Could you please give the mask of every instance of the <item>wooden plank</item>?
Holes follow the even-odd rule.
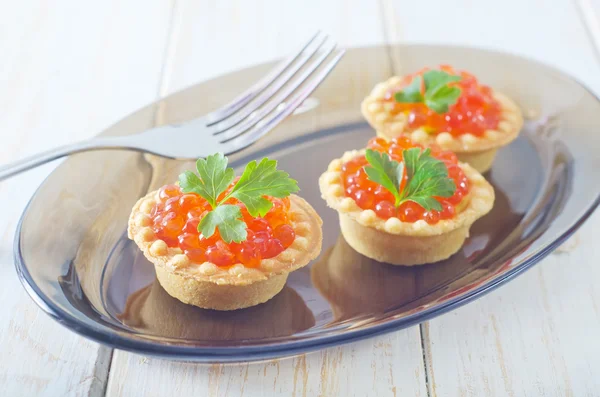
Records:
[[[433,3],[403,0],[382,0],[387,33],[390,42],[447,44],[473,46],[500,50],[532,58],[559,68],[585,82],[593,88],[600,89],[600,74],[595,73],[594,48],[590,44],[586,28],[581,21],[574,1],[566,0],[553,1],[551,6],[544,0],[510,0],[492,4],[488,2],[467,0]],[[402,60],[396,60],[397,65],[402,65]]]
[[[574,0],[580,15],[590,37],[590,39],[596,51],[596,57],[600,56],[600,0]]]
[[[422,325],[430,396],[461,396],[500,395],[523,396],[554,395],[596,395],[600,382],[594,371],[600,364],[600,341],[591,335],[600,334],[600,289],[595,285],[599,271],[593,259],[599,254],[594,236],[600,225],[600,215],[595,215],[575,238],[532,270],[493,293],[456,311]],[[569,72],[600,92],[600,76],[594,50],[574,2],[554,1],[551,8],[541,0],[525,2],[511,1],[495,3],[492,10],[490,3],[465,1],[437,3],[435,8],[419,2],[385,0],[386,28],[391,41],[431,42],[490,47],[522,54],[545,62]],[[423,29],[422,21],[426,15],[428,29]],[[402,60],[395,59],[396,66],[401,68]]]
[[[146,358],[121,351],[115,351],[108,387],[108,396],[163,396],[173,394],[180,396],[286,396],[405,396],[425,396],[424,374],[421,358],[420,339],[415,327],[372,339],[293,358],[257,363],[226,365],[209,365],[169,362],[164,360]]]
[[[134,3],[115,1],[86,4],[76,1],[60,2],[52,5],[38,1],[9,2],[0,16],[0,49],[4,61],[0,64],[1,86],[0,94],[2,143],[0,147],[0,158],[5,162],[65,143],[90,137],[129,112],[155,99],[157,95],[171,8],[169,3],[158,1],[146,2],[144,7]],[[49,165],[0,183],[0,300],[0,315],[4,320],[0,326],[0,388],[6,396],[103,395],[112,351],[66,330],[41,312],[21,287],[12,264],[12,242],[17,220],[29,198],[43,179],[54,167]]]
[[[485,297],[458,310],[424,325],[425,348],[432,396],[465,395],[504,395],[523,396],[556,395],[594,396],[600,387],[600,379],[595,375],[600,361],[600,343],[595,336],[600,333],[600,289],[595,281],[600,277],[600,270],[594,260],[600,253],[594,235],[600,227],[600,214],[596,214],[584,227],[580,235],[580,246],[572,252],[552,255],[535,268]]]
[[[340,0],[324,2],[316,0],[304,1],[292,4],[275,0],[255,1],[248,5],[232,0],[211,3],[184,1],[177,5],[178,13],[166,70],[167,92],[174,92],[198,82],[245,67],[279,58],[296,50],[318,30],[328,34],[342,47],[380,44],[384,41],[379,9],[375,3],[359,0]]]
[[[414,327],[407,330],[370,340],[291,359],[284,359],[258,364],[215,365],[211,366],[171,362],[146,358],[119,351],[114,354],[107,391],[109,396],[166,395],[257,396],[261,395],[302,396],[325,395],[363,396],[370,395],[426,395],[420,338],[418,328]],[[341,1],[323,2],[312,0],[294,4],[273,0],[250,3],[227,1],[209,5],[190,1],[178,4],[177,24],[166,69],[164,93],[170,93],[199,81],[230,71],[283,56],[308,38],[317,28],[327,32],[342,46],[382,43],[384,39],[379,10],[373,3],[361,1]],[[361,88],[365,93],[370,87],[370,83]],[[340,80],[340,88],[350,84]]]

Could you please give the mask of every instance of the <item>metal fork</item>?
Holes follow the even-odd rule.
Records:
[[[226,105],[204,116],[181,125],[163,125],[135,135],[115,137],[100,137],[59,147],[4,166],[0,168],[0,181],[27,170],[70,154],[87,151],[109,149],[123,149],[139,151],[176,159],[193,159],[206,156],[216,152],[230,154],[245,148],[257,141],[295,110],[310,95],[332,70],[344,54],[345,50],[335,50],[336,44],[326,36],[318,32],[295,54],[284,60],[259,81]]]

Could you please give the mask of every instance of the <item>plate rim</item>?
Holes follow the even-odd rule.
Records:
[[[418,312],[360,329],[348,329],[341,333],[279,343],[257,345],[215,346],[210,347],[204,346],[159,344],[151,340],[143,340],[130,338],[106,326],[84,323],[52,302],[40,289],[34,281],[26,265],[21,252],[21,239],[22,225],[33,199],[55,170],[53,170],[41,183],[29,200],[19,218],[13,242],[13,256],[18,277],[30,298],[48,315],[63,326],[80,335],[110,347],[141,354],[164,358],[209,363],[225,363],[259,361],[269,359],[287,357],[361,340],[412,326],[460,307],[492,291],[528,270],[547,256],[566,240],[587,221],[600,204],[600,194],[592,201],[572,225],[546,245],[533,252],[531,256],[499,277],[438,304]],[[391,48],[428,47],[440,47],[462,49],[517,58],[553,71],[575,83],[586,91],[600,104],[600,97],[585,84],[571,74],[544,62],[519,54],[474,46],[434,44],[395,44]],[[122,120],[160,101],[208,81],[272,63],[268,62],[240,69],[191,85],[127,114]],[[357,47],[350,50],[389,48],[383,45]]]

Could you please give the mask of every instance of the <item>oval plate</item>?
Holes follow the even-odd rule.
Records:
[[[402,46],[351,49],[336,69],[305,106],[258,144],[231,157],[232,165],[239,169],[248,160],[265,156],[274,158],[298,180],[304,196],[324,219],[324,247],[320,257],[309,266],[292,274],[284,290],[269,302],[253,308],[231,312],[212,312],[185,305],[167,295],[154,279],[154,269],[125,235],[129,211],[138,198],[163,184],[172,182],[182,170],[194,164],[124,151],[91,152],[72,156],[53,172],[31,200],[20,221],[15,240],[15,262],[21,281],[34,300],[53,318],[79,334],[120,349],[169,358],[207,362],[249,361],[293,355],[408,327],[455,308],[504,283],[539,261],[573,233],[598,205],[600,184],[594,183],[600,164],[600,140],[594,138],[600,119],[600,103],[588,90],[568,76],[541,64],[506,54],[458,47]],[[396,73],[405,73],[444,62],[473,72],[482,81],[515,98],[527,117],[523,132],[515,142],[500,151],[492,170],[486,175],[496,188],[496,203],[492,212],[473,225],[470,237],[460,252],[442,263],[408,268],[377,264],[353,251],[340,236],[336,212],[327,208],[318,191],[317,180],[331,159],[350,149],[361,148],[374,133],[360,116],[360,102],[376,83]],[[155,124],[180,123],[214,109],[260,77],[269,68],[269,64],[226,75],[180,92],[141,110],[104,132],[108,135],[124,135],[141,131]],[[202,138],[181,144],[201,144]]]

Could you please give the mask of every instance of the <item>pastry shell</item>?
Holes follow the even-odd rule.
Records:
[[[492,90],[492,96],[501,105],[501,118],[496,130],[486,130],[483,136],[466,133],[456,137],[446,132],[431,134],[420,128],[412,131],[407,130],[407,117],[404,113],[392,114],[393,103],[383,101],[384,97],[389,90],[397,86],[400,81],[400,77],[394,77],[376,85],[372,91],[363,101],[361,105],[362,113],[369,123],[376,131],[378,135],[388,140],[400,136],[405,136],[416,142],[426,146],[436,145],[445,150],[449,150],[456,153],[460,161],[468,163],[478,171],[482,173],[487,171],[491,166],[495,157],[497,150],[513,141],[518,135],[523,125],[523,116],[521,111],[514,101],[500,92]]]
[[[169,248],[164,241],[157,238],[151,228],[150,212],[158,200],[157,190],[139,200],[134,206],[129,219],[128,235],[138,246],[148,260],[154,264],[158,281],[169,294],[185,303],[207,309],[222,310],[232,310],[244,308],[264,303],[282,290],[289,273],[306,265],[320,254],[322,242],[322,220],[311,206],[303,199],[295,195],[290,195],[290,224],[297,235],[292,245],[275,257],[262,260],[258,268],[249,268],[240,263],[227,268],[218,266],[210,262],[195,263],[178,248]]]
[[[352,198],[345,196],[343,185],[341,168],[342,164],[357,156],[365,154],[365,150],[346,152],[341,159],[335,159],[330,163],[327,171],[321,175],[319,182],[322,196],[330,207],[338,211],[342,234],[350,246],[363,255],[381,262],[407,266],[431,263],[446,259],[458,251],[468,236],[470,227],[474,222],[492,209],[495,197],[493,187],[472,167],[464,163],[458,163],[471,184],[469,194],[462,199],[459,212],[452,219],[442,220],[435,225],[431,225],[422,220],[411,223],[400,221],[396,216],[386,220],[378,217],[372,209],[362,210]]]

